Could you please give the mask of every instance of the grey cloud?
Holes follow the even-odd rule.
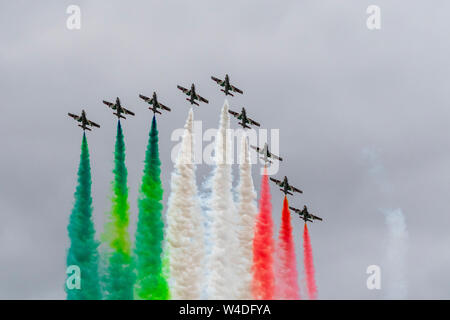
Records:
[[[115,120],[101,103],[102,99],[120,96],[124,104],[136,112],[136,117],[124,121],[132,219],[136,220],[136,201],[151,115],[137,95],[157,91],[162,102],[173,108],[173,112],[158,118],[166,200],[169,193],[169,180],[172,169],[170,133],[183,125],[189,107],[174,86],[195,83],[211,104],[195,109],[195,119],[202,120],[204,128],[217,127],[224,98],[209,77],[228,73],[246,93],[230,100],[231,108],[245,106],[267,128],[281,128],[280,155],[285,157],[278,175],[287,175],[305,194],[289,200],[292,205],[307,205],[325,220],[310,227],[320,299],[350,298],[371,299],[383,298],[385,292],[367,291],[365,270],[369,264],[381,264],[385,254],[387,230],[378,207],[400,207],[407,219],[410,244],[407,265],[410,298],[449,298],[450,279],[445,271],[450,268],[448,227],[450,223],[448,193],[450,185],[449,94],[448,32],[450,25],[447,16],[450,4],[419,1],[377,1],[382,10],[382,30],[369,32],[365,25],[367,1],[292,1],[277,3],[272,1],[222,2],[141,1],[100,1],[18,1],[2,3],[0,14],[1,126],[0,213],[4,222],[0,226],[1,298],[64,298],[65,255],[68,244],[66,227],[72,204],[81,135],[66,114],[86,108],[90,118],[103,126],[88,136],[91,153],[95,217],[98,234],[102,231],[109,202]],[[379,150],[392,188],[389,196],[380,193],[361,157],[362,150],[367,147]],[[73,3],[81,5],[83,27],[78,32],[65,29],[66,7]],[[302,271],[301,223],[293,216],[299,266]],[[273,188],[274,221],[279,224],[282,196]],[[199,183],[205,180],[211,168],[203,165],[197,169]],[[259,186],[258,167],[253,170],[255,182]]]

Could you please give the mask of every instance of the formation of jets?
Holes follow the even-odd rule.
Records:
[[[278,180],[274,178],[270,177],[271,182],[272,181],[280,187],[280,191],[281,191],[286,195],[294,195],[295,191],[297,193],[303,194],[303,191],[295,187],[288,182],[288,178],[285,176],[283,180]],[[305,205],[302,210],[290,206],[289,208],[298,214],[300,218],[304,220],[306,224],[306,222],[312,222],[316,220],[322,221],[322,218],[316,216],[309,213],[306,205]],[[266,144],[265,149],[267,149],[267,145]]]
[[[285,175],[283,181],[270,177],[270,180],[280,187],[280,191],[281,191],[286,195],[294,195],[294,193],[298,193],[302,194],[304,192],[290,184],[289,183],[288,179]],[[292,210],[298,214],[300,218],[304,220],[306,224],[306,222],[312,222],[316,220],[322,221],[322,218],[316,216],[309,213],[306,204],[302,210],[292,207],[288,207]],[[264,149],[268,150],[266,144]]]
[[[186,100],[192,105],[200,106],[201,102],[208,104],[210,101],[198,94],[194,82],[189,89],[177,84],[177,88],[187,96]],[[151,98],[141,94],[138,97],[148,104],[151,111],[155,114],[162,114],[162,110],[170,112],[171,109],[159,101],[155,91]],[[243,94],[243,91],[230,83],[230,76],[226,74],[224,80],[211,76],[211,79],[221,87],[220,91],[233,97],[235,93]],[[249,129],[253,126],[260,127],[260,123],[248,117],[246,109],[243,107],[240,112],[229,110],[230,114],[240,121],[237,123],[245,129]],[[135,113],[123,107],[118,96],[114,103],[103,100],[103,103],[113,110],[113,114],[119,119],[126,119],[125,115],[135,116]],[[270,152],[266,142],[263,148],[256,146],[249,146],[253,149],[260,155],[266,166],[268,163],[272,164],[273,160],[284,161],[281,157]],[[78,122],[78,126],[85,130],[91,131],[92,127],[100,128],[100,125],[88,119],[83,109],[80,116],[70,113],[67,114]],[[292,195],[295,193],[303,193],[301,190],[289,184],[286,175],[282,181],[271,177],[270,180],[278,185],[281,191],[286,195]],[[316,216],[309,213],[305,205],[302,210],[292,207],[288,207],[298,214],[300,218],[307,222],[312,222],[316,220],[322,221],[322,218]]]
[[[209,102],[206,98],[202,97],[196,90],[195,84],[193,82],[190,89],[189,89],[177,84],[177,88],[183,92],[187,96],[186,100],[192,105],[200,106],[200,102],[208,104]],[[151,98],[139,93],[139,97],[151,106],[148,108],[155,114],[162,114],[162,110],[170,112],[171,109],[159,101],[156,92],[154,92]],[[125,115],[129,115],[133,116],[136,114],[122,106],[119,96],[114,103],[104,100],[103,103],[113,110],[113,114],[119,119],[126,119]],[[215,81],[218,85],[222,87],[221,91],[226,95],[234,96],[231,92],[243,94],[243,91],[230,83],[230,78],[228,74],[226,74],[224,80],[222,80],[213,76],[210,78]],[[229,112],[242,122],[238,123],[244,128],[250,128],[250,125],[260,126],[259,123],[247,117],[245,108],[242,108],[241,114],[230,110]],[[96,123],[89,121],[86,117],[85,111],[83,110],[80,116],[71,113],[67,114],[82,124],[78,125],[85,130],[91,131],[91,126],[99,127]]]

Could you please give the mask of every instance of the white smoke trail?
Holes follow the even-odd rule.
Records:
[[[391,208],[387,210],[382,210],[385,216],[385,221],[388,227],[389,233],[386,263],[389,272],[386,276],[387,299],[407,299],[407,294],[406,265],[405,266],[407,247],[408,235],[404,216],[401,209],[392,210]]]
[[[232,176],[230,156],[231,143],[230,139],[230,123],[228,111],[228,104],[225,100],[221,115],[219,130],[216,137],[215,156],[216,166],[213,175],[212,180],[211,209],[210,214],[211,224],[210,231],[211,235],[212,247],[208,262],[208,299],[236,299],[238,282],[236,278],[236,269],[239,264],[239,258],[236,227],[237,226],[236,217],[237,216],[232,192]]]
[[[238,269],[239,273],[237,299],[245,300],[249,300],[253,299],[251,284],[252,282],[253,241],[255,220],[258,211],[256,201],[257,195],[255,191],[252,176],[252,167],[250,162],[247,136],[243,134],[241,145],[240,171],[239,194],[238,219],[240,225],[238,231],[240,262]]]
[[[167,230],[169,261],[169,270],[171,282],[171,293],[172,299],[200,299],[202,290],[203,269],[204,261],[203,222],[198,199],[195,172],[195,167],[193,161],[193,111],[191,108],[186,122],[180,150],[175,165],[175,169],[172,175],[171,182],[171,193],[169,198],[167,216]]]
[[[385,274],[387,279],[386,284],[386,299],[407,299],[407,289],[406,264],[408,245],[408,235],[405,218],[401,209],[379,209],[385,215],[385,222],[388,228],[389,235],[386,253],[386,270]],[[387,177],[386,171],[380,159],[378,152],[372,148],[364,148],[363,154],[370,164],[369,172],[374,180],[378,185],[381,192],[388,195],[392,195],[393,187]]]

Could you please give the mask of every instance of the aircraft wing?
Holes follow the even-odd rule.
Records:
[[[122,107],[123,110],[125,114],[131,115],[133,116],[136,114],[134,113],[133,112]]]
[[[82,118],[81,117],[77,115],[70,113],[68,113],[68,117],[69,116],[73,118],[78,121]]]
[[[278,155],[274,155],[273,153],[270,153],[271,157],[280,161],[284,160],[282,158],[277,156]]]
[[[271,177],[270,176],[270,180],[274,182],[278,185],[281,185],[282,182],[279,180],[275,179]]]
[[[246,119],[252,124],[259,127],[261,125],[259,123],[249,118]]]
[[[243,94],[243,91],[232,85],[231,84],[232,91],[242,94]]]
[[[190,90],[187,89],[179,85],[177,85],[177,88],[183,92],[184,93],[188,95],[192,94],[191,93]]]
[[[208,100],[197,94],[197,98],[201,101],[208,104],[210,102]]]
[[[221,86],[225,85],[224,84],[224,81],[215,77],[212,76],[211,79],[213,80]]]
[[[310,215],[311,217],[316,220],[323,221],[323,219],[317,216],[315,216],[311,214]]]
[[[261,150],[259,147],[258,147],[251,145],[250,144],[250,148],[254,149],[255,150],[259,153],[261,153],[260,149]]]
[[[235,117],[238,117],[239,115],[239,113],[229,110],[228,112]]]
[[[153,99],[140,94],[139,97],[145,101],[150,104],[153,104]]]
[[[290,209],[297,213],[301,215],[303,214],[301,210],[293,207],[289,206],[289,210]]]
[[[303,193],[303,191],[295,187],[291,186],[290,185],[290,189],[295,192],[302,193]]]
[[[163,109],[169,111],[171,111],[171,109],[164,105],[160,103],[159,102],[159,106]]]
[[[96,123],[92,121],[88,120],[89,125],[99,128],[101,128],[99,127],[101,126]]]
[[[103,100],[103,103],[109,107],[115,110],[116,109],[115,104],[107,101]]]

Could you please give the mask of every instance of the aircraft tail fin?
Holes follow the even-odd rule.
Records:
[[[227,92],[223,89],[220,90],[226,94],[227,95],[229,95],[233,97],[235,96],[232,94],[233,93]]]
[[[83,128],[83,130],[93,131],[91,129],[86,126],[81,125],[77,125],[82,128]]]
[[[237,123],[242,126],[244,128],[251,129],[251,127],[246,124],[245,124],[242,122]]]
[[[259,159],[263,159],[262,160],[271,164],[273,163],[270,159],[262,157]]]
[[[122,116],[123,115],[116,113],[112,113],[115,115],[119,117],[119,118],[126,119],[126,117]]]
[[[192,104],[194,104],[198,106],[200,105],[195,101],[190,100],[192,99],[187,98],[185,99],[191,103]]]

